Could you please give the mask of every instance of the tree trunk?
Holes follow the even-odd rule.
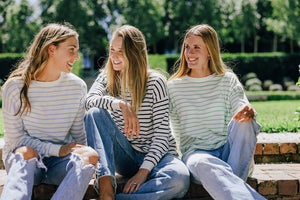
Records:
[[[258,38],[256,32],[254,34],[254,53],[257,53],[258,49]]]
[[[278,35],[274,34],[273,41],[273,52],[277,52],[277,36]]]
[[[245,51],[245,43],[243,35],[241,35],[241,52],[244,53]]]
[[[294,47],[293,43],[293,39],[291,37],[290,42],[290,53],[294,53],[294,48],[293,45]]]

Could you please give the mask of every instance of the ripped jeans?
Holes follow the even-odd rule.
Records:
[[[2,192],[0,200],[31,200],[33,186],[43,183],[46,184],[60,185],[51,199],[56,200],[60,199],[63,200],[82,200],[83,198],[89,183],[95,171],[95,167],[91,164],[82,167],[82,161],[79,155],[80,154],[72,153],[64,157],[45,157],[40,160],[33,158],[29,160],[24,160],[22,155],[18,153],[15,154],[11,152],[7,157],[5,161],[5,166],[8,176]]]

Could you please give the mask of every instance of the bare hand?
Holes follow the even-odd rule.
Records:
[[[79,148],[83,147],[83,145],[78,144],[74,142],[70,143],[69,143],[62,146],[61,147],[59,151],[59,157],[63,157],[68,155],[75,150]]]
[[[141,168],[133,177],[128,180],[124,187],[123,192],[125,194],[133,194],[131,193],[135,190],[138,190],[140,188],[141,184],[143,184],[147,179],[148,173],[149,175],[149,170]]]
[[[136,134],[136,138],[137,136],[138,138],[140,129],[139,120],[136,114],[133,110],[130,104],[126,102],[121,101],[120,104],[120,108],[121,108],[124,121],[124,132],[126,133],[126,137],[128,137],[133,138],[134,134]]]
[[[244,106],[233,118],[234,121],[238,121],[240,123],[246,122],[250,122],[254,117],[255,116],[255,112],[251,104],[248,104]]]

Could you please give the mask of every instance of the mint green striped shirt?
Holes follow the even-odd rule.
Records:
[[[224,145],[227,139],[227,127],[234,114],[236,114],[242,105],[249,103],[245,94],[242,86],[234,73],[227,72],[222,75],[215,75],[215,74],[202,78],[194,78],[186,76],[169,81],[168,84],[170,106],[171,128],[176,137],[178,143],[182,154],[186,154],[197,149],[211,150],[216,149]]]

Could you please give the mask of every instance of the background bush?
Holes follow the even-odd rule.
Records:
[[[251,72],[254,72],[260,80],[271,80],[275,83],[279,83],[282,84],[284,77],[290,77],[293,81],[297,82],[299,75],[299,71],[298,66],[300,62],[300,54],[274,53],[235,53],[231,54],[225,53],[221,55],[223,60],[228,66],[232,68],[235,73],[241,78],[245,75]],[[174,71],[174,64],[180,56],[178,55],[173,55],[166,58],[168,66],[167,68],[169,73],[172,74]]]
[[[0,56],[0,64],[1,68],[0,73],[0,80],[1,78],[4,82],[6,80],[9,74],[14,68],[15,65],[22,59],[23,55],[24,54],[18,53],[1,53]]]

